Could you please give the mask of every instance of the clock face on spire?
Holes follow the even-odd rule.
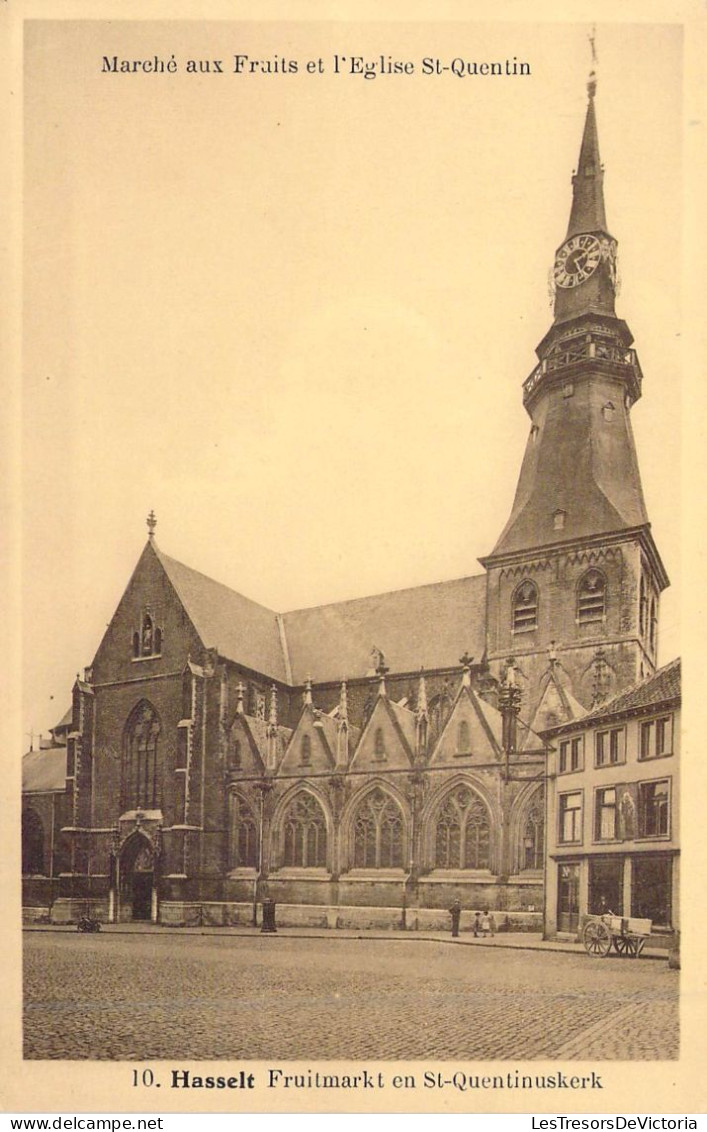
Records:
[[[571,237],[561,246],[556,256],[553,271],[554,282],[559,288],[571,288],[579,285],[592,275],[601,261],[601,245],[596,236],[589,234],[580,234]]]

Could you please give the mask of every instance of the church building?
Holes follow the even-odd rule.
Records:
[[[270,610],[168,556],[157,544],[154,514],[148,518],[148,540],[92,662],[74,685],[71,715],[56,732],[49,762],[33,751],[23,795],[23,904],[27,915],[71,922],[88,907],[106,921],[148,920],[171,925],[255,923],[264,898],[276,901],[280,923],[344,926],[446,927],[450,903],[458,898],[466,916],[486,908],[506,927],[540,928],[543,922],[548,760],[547,730],[570,722],[656,671],[659,595],[669,583],[646,514],[630,420],[631,407],[641,395],[642,375],[629,327],[615,312],[617,243],[606,221],[592,77],[568,226],[554,258],[554,320],[537,348],[537,362],[521,388],[530,428],[512,511],[481,572],[461,579],[284,613]]]

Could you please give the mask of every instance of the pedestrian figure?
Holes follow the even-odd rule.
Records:
[[[481,926],[482,934],[484,937],[488,935],[494,935],[494,930],[495,924],[492,925],[492,919],[487,911],[484,911],[481,918]]]
[[[481,919],[481,915],[479,911],[476,911],[473,926],[473,934],[474,938],[478,938],[482,931]]]
[[[452,923],[452,937],[458,937],[461,911],[461,905],[458,899],[455,899],[449,909]]]

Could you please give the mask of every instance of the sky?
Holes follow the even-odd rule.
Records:
[[[146,541],[145,515],[154,507],[161,550],[275,610],[285,610],[482,572],[477,559],[490,552],[509,514],[528,430],[520,389],[552,317],[547,281],[555,249],[564,239],[585,111],[590,52],[586,25],[498,23],[393,24],[38,21],[27,27],[25,63],[23,482],[23,728],[45,733],[67,710],[74,675],[90,663]],[[673,584],[661,603],[660,661],[679,654],[682,120],[681,31],[668,25],[599,24],[597,113],[608,224],[618,243],[622,287],[616,310],[633,331],[645,382],[631,416],[652,531]],[[528,76],[424,75],[424,58],[528,62]],[[333,55],[414,62],[413,75],[333,74]],[[104,72],[102,58],[169,60],[174,55],[177,74]],[[299,63],[297,73],[233,74],[235,55]],[[187,74],[188,60],[220,60],[225,73]]]

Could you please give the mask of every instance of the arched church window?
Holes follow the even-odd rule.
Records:
[[[301,792],[293,799],[288,808],[283,821],[284,843],[284,854],[283,858],[285,866],[302,867],[326,867],[327,833],[325,816],[318,801],[309,793]]]
[[[487,808],[474,791],[463,785],[458,787],[450,794],[438,813],[435,832],[435,867],[440,868],[469,869],[488,869],[490,858],[490,826]]]
[[[601,572],[595,569],[591,569],[584,574],[580,581],[578,589],[577,608],[577,620],[580,625],[584,625],[603,621],[605,614],[606,584],[604,576]]]
[[[460,753],[470,751],[471,746],[470,739],[470,732],[469,725],[467,720],[460,720],[457,731],[457,749]]]
[[[354,868],[403,868],[403,816],[399,806],[393,798],[377,787],[364,798],[357,809],[354,821]]]
[[[534,583],[527,579],[515,590],[512,601],[512,625],[514,633],[537,629],[538,597],[538,591]]]
[[[36,811],[29,809],[22,813],[21,835],[22,843],[22,875],[45,875],[44,854],[44,830],[42,821]]]
[[[657,638],[657,605],[655,597],[652,597],[650,604],[650,644],[652,649],[655,649]]]
[[[143,615],[142,628],[142,647],[141,651],[143,656],[150,656],[153,652],[153,624],[152,619],[148,612]]]
[[[377,759],[385,759],[386,755],[384,736],[382,728],[378,727],[375,731],[374,740],[374,757]]]
[[[231,868],[256,868],[258,864],[258,844],[256,823],[250,808],[244,800],[237,795],[232,794],[229,799],[230,809],[230,851],[229,855]]]
[[[127,722],[124,734],[122,787],[122,800],[123,810],[145,809],[158,809],[161,803],[161,787],[162,769],[159,751],[160,720],[154,708],[146,701],[142,701],[132,712]]]
[[[305,765],[311,763],[311,738],[309,734],[305,734],[302,738],[301,743],[301,762]]]
[[[541,790],[534,797],[526,813],[523,829],[521,852],[521,869],[530,870],[539,870],[543,868],[544,858],[544,797]]]

